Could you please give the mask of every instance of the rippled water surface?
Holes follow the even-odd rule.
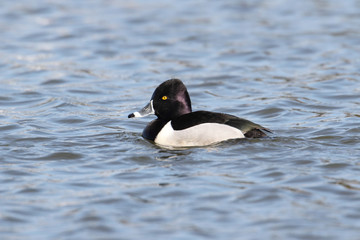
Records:
[[[360,110],[360,0],[339,1],[335,0],[275,1],[256,0],[192,1],[139,0],[131,1],[101,0],[79,1],[62,0],[2,1],[0,11],[0,151],[0,239],[255,239],[359,239],[360,233]],[[173,77],[181,78],[187,86],[193,102],[193,109],[225,112],[249,119],[273,130],[274,134],[265,139],[231,141],[201,148],[164,149],[141,138],[142,128],[154,118],[127,119],[128,114],[144,106],[159,83]]]

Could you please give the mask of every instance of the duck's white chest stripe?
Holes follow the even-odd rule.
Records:
[[[197,125],[186,129],[180,130],[174,130],[171,125],[171,121],[169,121],[162,129],[158,134],[154,142],[162,145],[173,146],[203,146],[222,141],[230,139],[245,138],[244,134],[238,129],[224,124],[212,123],[206,123]]]

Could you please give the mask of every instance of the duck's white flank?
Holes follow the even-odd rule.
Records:
[[[238,129],[224,124],[212,123],[207,123],[201,124],[182,130],[174,130],[171,125],[171,120],[162,128],[155,139],[155,143],[168,146],[188,147],[189,146],[204,146],[209,145],[213,143],[219,142],[231,139],[244,138],[244,134]]]

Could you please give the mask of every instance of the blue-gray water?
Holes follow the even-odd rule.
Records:
[[[259,0],[187,1],[145,0],[127,1],[105,0],[76,1],[53,0],[1,1],[0,19],[0,239],[277,239],[360,240],[360,29],[360,0],[271,1]],[[154,118],[127,119],[128,114],[144,106],[159,83],[173,77],[181,78],[187,86],[193,102],[193,109],[225,112],[249,119],[273,130],[274,134],[267,139],[231,141],[208,147],[171,150],[161,148],[141,138],[142,128]]]

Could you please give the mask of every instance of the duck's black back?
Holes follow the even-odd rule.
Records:
[[[174,130],[181,130],[201,124],[206,123],[212,123],[225,124],[231,126],[240,130],[244,133],[245,137],[252,138],[257,138],[267,136],[263,131],[271,132],[269,130],[263,127],[248,120],[244,119],[228,114],[218,113],[206,111],[198,111],[190,113],[181,116],[171,121]]]

